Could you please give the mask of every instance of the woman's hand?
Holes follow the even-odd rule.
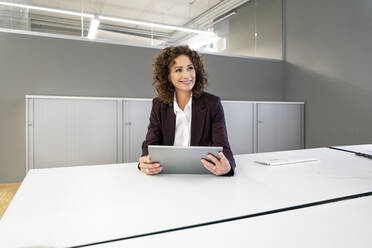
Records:
[[[220,159],[217,158],[211,154],[208,155],[208,157],[213,163],[210,162],[205,159],[201,159],[201,161],[206,169],[208,170],[215,175],[223,175],[228,173],[231,169],[230,163],[229,162],[223,153],[224,152],[219,152]]]
[[[139,165],[140,169],[144,174],[148,175],[152,175],[157,174],[161,172],[163,167],[158,163],[156,162],[151,162],[149,155],[145,156],[143,156],[139,158]]]

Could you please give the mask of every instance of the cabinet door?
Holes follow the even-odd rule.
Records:
[[[268,152],[284,150],[300,149],[304,148],[303,135],[303,104],[290,104],[268,103],[257,103],[257,129],[258,131],[257,136],[258,140],[257,144],[258,148],[258,152]]]
[[[118,111],[121,107],[121,102],[113,100],[49,99],[33,99],[33,122],[27,124],[31,127],[32,141],[28,143],[33,147],[27,150],[33,151],[32,162],[29,162],[31,168],[44,168],[80,165],[102,164],[117,163],[120,156],[118,146]]]
[[[234,155],[241,154],[254,153],[254,130],[253,126],[254,122],[253,120],[254,116],[254,104],[250,103],[238,102],[222,102],[224,110],[227,129],[230,146],[232,151]]]
[[[124,135],[124,162],[137,162],[142,153],[142,143],[144,140],[147,132],[152,104],[152,99],[141,99],[139,100],[124,100],[124,110],[123,114],[124,118],[124,127],[123,131]]]

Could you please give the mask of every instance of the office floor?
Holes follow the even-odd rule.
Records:
[[[19,183],[12,183],[4,184],[0,184],[0,218],[1,218],[8,206],[13,198],[19,187],[21,183],[22,182],[17,182]]]

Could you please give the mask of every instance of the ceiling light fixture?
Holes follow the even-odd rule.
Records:
[[[89,30],[87,38],[90,39],[94,39],[98,30],[98,25],[99,27],[100,22],[97,16],[95,16],[91,21]]]
[[[178,26],[168,25],[149,22],[135,20],[122,18],[103,16],[97,16],[97,19],[131,24],[150,27],[170,30],[174,30],[192,33],[207,34],[214,34],[213,32],[189,28],[186,28]],[[16,7],[30,9],[50,12],[70,15],[86,17],[91,18],[92,22],[96,15],[87,13],[83,13],[75,11],[66,10],[50,8],[37,6],[21,4],[5,2],[0,2],[0,5],[12,7]]]
[[[64,10],[51,8],[36,6],[21,4],[5,2],[0,2],[0,5],[12,7],[16,7],[30,9],[43,11],[57,13],[70,15],[87,17],[89,18],[93,18],[94,16],[93,14],[83,13],[75,11]]]

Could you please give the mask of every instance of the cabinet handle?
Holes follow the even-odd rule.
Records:
[[[124,124],[125,126],[129,126],[133,124],[130,122],[125,122]]]
[[[264,121],[259,120],[258,123],[260,124],[264,123]]]

